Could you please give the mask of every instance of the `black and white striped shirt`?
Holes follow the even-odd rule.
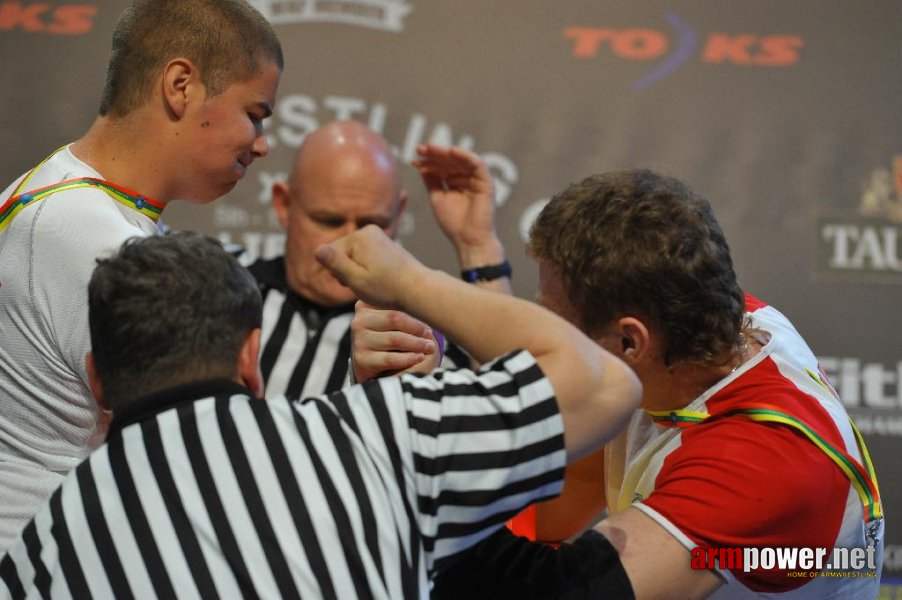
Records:
[[[289,289],[286,278],[284,256],[272,259],[255,261],[248,268],[257,280],[263,295],[262,343],[260,364],[265,384],[265,395],[269,397],[283,395],[293,398],[301,398],[336,391],[348,385],[348,362],[350,355],[350,325],[354,312],[353,304],[331,307],[322,307],[302,297]]]
[[[431,576],[448,565],[455,555],[489,535],[527,504],[560,493],[564,466],[563,427],[551,386],[529,353],[520,351],[489,363],[480,372],[439,370],[428,376],[381,379],[327,396],[293,402],[283,399],[253,400],[244,388],[226,380],[185,386],[148,397],[117,415],[106,442],[75,470],[30,523],[0,563],[0,597],[183,597],[426,598]]]
[[[302,398],[337,391],[349,385],[349,361],[351,349],[350,323],[354,315],[353,303],[330,308],[319,306],[289,289],[285,273],[284,256],[272,259],[254,261],[248,268],[257,280],[263,295],[262,344],[260,363],[265,385],[265,395],[269,397],[285,395],[290,398]],[[453,342],[447,341],[441,365],[446,369],[470,365],[469,356]],[[239,260],[246,257],[238,252]]]

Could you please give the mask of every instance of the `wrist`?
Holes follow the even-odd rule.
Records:
[[[484,281],[492,281],[503,278],[510,278],[512,274],[512,267],[508,260],[497,264],[485,265],[478,267],[462,270],[461,277],[465,282],[474,283]]]
[[[490,265],[499,264],[504,262],[506,258],[504,248],[500,241],[496,237],[492,236],[492,238],[483,242],[468,244],[461,243],[455,244],[461,269],[465,270]]]

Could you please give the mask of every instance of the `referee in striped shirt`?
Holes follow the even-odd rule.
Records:
[[[357,121],[335,121],[310,133],[299,148],[287,181],[272,185],[273,210],[286,235],[285,255],[256,261],[248,267],[260,285],[264,297],[261,364],[266,395],[285,395],[295,398],[335,391],[347,385],[351,342],[350,325],[354,312],[355,294],[315,260],[316,247],[333,241],[370,223],[379,226],[391,237],[396,237],[408,196],[401,184],[398,163],[387,140]],[[435,218],[454,248],[466,277],[479,286],[510,294],[508,264],[495,231],[493,182],[486,166],[478,155],[460,148],[425,145],[418,148],[420,157],[414,164],[426,186]],[[465,364],[466,358],[455,345],[450,347],[445,365]],[[420,353],[429,354],[443,349],[424,343]],[[419,357],[399,354],[391,358],[400,361]]]
[[[100,261],[89,287],[92,351],[87,360],[92,388],[99,401],[114,412],[107,441],[74,470],[0,561],[0,597],[182,597],[427,598],[431,579],[463,551],[502,526],[505,520],[528,504],[560,493],[564,464],[602,445],[637,406],[640,385],[626,366],[561,319],[531,303],[479,289],[419,264],[373,226],[318,250],[318,258],[371,304],[403,310],[452,334],[484,367],[479,371],[439,371],[434,375],[387,378],[299,402],[254,399],[262,385],[257,363],[262,300],[250,275],[218,244],[196,234],[184,233],[130,241],[112,258]]]

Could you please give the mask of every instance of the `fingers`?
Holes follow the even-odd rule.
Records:
[[[473,152],[462,148],[452,146],[446,147],[429,144],[417,146],[417,150],[420,157],[410,163],[422,173],[428,173],[440,176],[447,176],[456,175],[460,177],[470,177],[478,175],[481,168],[485,168],[481,157]]]
[[[417,272],[423,270],[423,266],[407,252],[386,236],[385,232],[375,225],[367,225],[363,229],[318,248],[315,252],[316,259],[328,269],[345,285],[353,290],[358,297],[383,307],[395,307],[409,281],[415,281]]]
[[[417,319],[401,311],[380,309],[359,300],[355,306],[355,315],[351,324],[352,335],[356,338],[366,336],[374,342],[370,346],[376,350],[390,350],[431,353],[436,348],[431,328]]]
[[[417,371],[417,366],[423,363],[426,357],[424,354],[396,353],[355,352],[353,363],[355,381],[362,383],[380,377],[394,375],[406,371]]]
[[[377,376],[408,370],[427,372],[436,366],[440,360],[436,342],[431,329],[423,323],[407,314],[398,311],[377,309],[363,302],[358,302],[351,325],[352,337],[352,361],[357,381],[365,381]]]
[[[314,253],[316,259],[325,267],[331,271],[331,273],[345,285],[348,285],[348,280],[361,271],[361,267],[354,262],[337,243],[332,243],[323,245],[316,249]]]
[[[418,171],[430,191],[444,190],[446,192],[454,190],[474,195],[479,198],[490,200],[493,193],[493,184],[491,176],[485,163],[479,155],[469,150],[454,146],[446,147],[429,144],[416,147],[420,157],[411,163]]]

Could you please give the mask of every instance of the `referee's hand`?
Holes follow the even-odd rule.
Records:
[[[423,322],[401,311],[379,309],[359,300],[355,306],[355,314],[351,324],[352,365],[356,382],[361,383],[377,377],[397,374],[404,371],[420,373],[427,373],[440,365],[443,352],[443,342],[440,335]]]

